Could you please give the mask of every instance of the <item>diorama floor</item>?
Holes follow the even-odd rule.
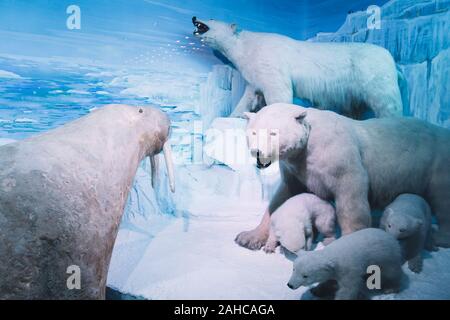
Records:
[[[279,250],[273,254],[267,254],[262,251],[251,251],[238,246],[233,240],[240,231],[251,229],[257,225],[266,205],[264,202],[239,202],[224,196],[211,196],[199,191],[199,196],[192,198],[186,208],[187,212],[180,217],[154,216],[146,217],[136,217],[122,223],[115,246],[108,279],[109,286],[122,292],[149,299],[251,299],[314,299],[306,287],[302,287],[294,291],[288,288],[286,284],[291,274],[292,264]],[[405,265],[404,269],[407,276],[403,285],[404,289],[399,294],[375,295],[372,299],[450,299],[450,249],[441,249],[437,252],[425,254],[424,268],[421,274],[414,274]]]

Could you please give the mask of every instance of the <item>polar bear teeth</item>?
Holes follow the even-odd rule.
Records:
[[[194,18],[193,16],[192,21],[194,25],[197,28],[194,32],[195,35],[200,35],[206,33],[208,30],[209,32],[209,27],[205,24],[199,21],[198,22],[195,16]]]

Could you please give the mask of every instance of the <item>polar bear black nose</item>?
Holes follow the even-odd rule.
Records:
[[[407,230],[402,228],[398,230],[401,232],[402,233],[406,231]]]
[[[257,164],[257,168],[260,169],[264,169],[270,166],[271,164],[271,160],[267,158],[268,159],[264,159],[262,156],[262,152],[261,154],[259,150],[256,153]]]
[[[293,286],[289,283],[287,283],[287,286],[291,289],[293,289]]]

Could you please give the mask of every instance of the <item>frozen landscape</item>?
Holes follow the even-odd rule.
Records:
[[[156,36],[153,30],[145,36],[130,32],[125,38],[157,44],[142,45],[138,53],[129,54],[122,65],[114,61],[99,63],[98,57],[80,58],[55,56],[41,57],[33,53],[28,56],[0,48],[0,144],[22,139],[56,127],[109,103],[155,106],[167,112],[172,120],[171,142],[177,163],[176,174],[177,191],[174,195],[169,192],[164,165],[160,166],[161,174],[155,189],[151,188],[149,163],[144,162],[138,170],[116,242],[109,271],[108,286],[123,293],[147,299],[313,299],[306,287],[292,291],[286,286],[293,264],[282,253],[266,254],[262,251],[250,251],[235,244],[233,239],[241,231],[251,229],[258,223],[270,197],[277,185],[278,172],[259,172],[249,157],[244,138],[245,120],[227,118],[243,92],[245,81],[236,70],[220,61],[201,43],[191,38],[190,17],[198,12],[227,20],[234,19],[248,29],[283,33],[296,38],[314,41],[355,41],[376,43],[390,50],[405,78],[407,86],[403,91],[410,106],[406,113],[445,127],[450,128],[449,52],[450,0],[393,0],[382,6],[382,27],[378,30],[367,30],[367,7],[371,2],[363,1],[350,9],[355,12],[330,19],[338,21],[333,33],[317,33],[318,29],[311,28],[297,33],[281,17],[277,24],[263,23],[265,12],[257,11],[251,15],[238,16],[230,7],[221,12],[211,3],[203,8],[188,9],[182,5],[170,6],[157,1],[143,1],[158,12],[159,23],[178,18],[184,23],[170,22],[170,31]],[[414,274],[404,267],[409,280],[404,282],[404,290],[398,294],[378,295],[373,299],[450,299],[450,248],[426,255],[422,274]],[[12,33],[0,30],[0,43]],[[26,39],[25,34],[19,34],[17,39]],[[227,6],[224,0],[217,5]],[[297,30],[304,27],[298,22]],[[83,41],[79,36],[73,41]],[[49,37],[42,40],[52,42]]]

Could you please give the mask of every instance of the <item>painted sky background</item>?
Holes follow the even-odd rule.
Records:
[[[150,51],[156,48],[164,57],[173,52],[166,50],[169,45],[179,50],[182,56],[189,56],[189,60],[207,61],[204,56],[214,60],[207,48],[200,48],[193,57],[191,47],[200,46],[196,41],[191,39],[192,31],[191,17],[195,15],[203,19],[211,18],[238,23],[242,28],[256,31],[277,32],[299,39],[306,39],[313,36],[318,32],[335,32],[343,22],[348,11],[364,10],[371,4],[383,5],[386,1],[379,0],[362,0],[354,1],[332,0],[313,1],[299,0],[153,0],[35,0],[0,0],[0,54],[10,54],[40,57],[60,56],[87,59],[100,64],[126,64],[143,54],[151,55]],[[81,9],[82,26],[81,30],[67,30],[66,25],[66,8],[72,4],[78,5]],[[184,61],[177,56],[177,61]]]

